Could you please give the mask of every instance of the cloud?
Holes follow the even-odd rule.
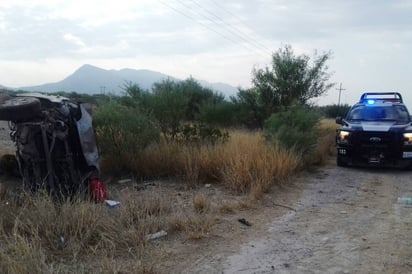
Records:
[[[229,0],[225,1],[209,0],[196,1],[176,0],[119,0],[115,1],[107,0],[1,0],[0,5],[0,65],[1,69],[0,84],[15,83],[28,79],[43,81],[47,78],[59,80],[51,76],[58,70],[68,74],[86,62],[109,69],[127,67],[153,69],[182,78],[191,74],[197,78],[212,81],[218,81],[245,86],[250,82],[250,72],[255,65],[260,67],[270,62],[270,54],[286,44],[291,44],[296,54],[312,54],[313,50],[325,51],[332,50],[334,58],[330,60],[331,70],[336,72],[333,77],[334,82],[343,82],[347,89],[348,96],[367,86],[408,90],[412,89],[412,84],[402,78],[407,79],[412,72],[409,67],[408,56],[412,49],[412,5],[410,0],[346,0],[293,0]],[[7,74],[7,67],[14,67]]]
[[[84,47],[86,46],[84,42],[78,37],[77,37],[72,34],[65,34],[63,37],[63,39],[76,45],[80,47]]]

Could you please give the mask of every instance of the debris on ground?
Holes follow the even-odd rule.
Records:
[[[91,194],[92,199],[97,202],[103,202],[109,199],[108,198],[108,197],[106,188],[104,183],[96,176],[95,176],[91,178],[90,188]]]
[[[146,241],[153,241],[164,237],[168,235],[168,233],[166,231],[162,230],[153,234],[150,234],[146,236]]]
[[[119,182],[117,183],[122,184],[131,183],[132,181],[132,179],[122,179],[117,181]]]
[[[146,182],[148,183],[144,183],[143,185],[138,184],[133,187],[138,191],[141,191],[147,189],[149,187],[155,187],[156,185],[156,183],[152,182]]]
[[[120,205],[120,202],[118,201],[110,200],[106,200],[104,201],[108,206],[113,207]]]
[[[248,226],[252,226],[252,224],[243,218],[237,220],[239,221],[239,222],[244,225]]]

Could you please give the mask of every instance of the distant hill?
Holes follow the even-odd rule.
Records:
[[[59,91],[83,93],[89,94],[106,93],[110,93],[119,94],[123,91],[122,87],[128,82],[136,83],[142,88],[150,90],[154,83],[165,79],[180,80],[159,72],[147,70],[124,69],[118,70],[107,70],[90,65],[83,65],[72,74],[61,81],[57,82],[34,86],[20,87],[19,90],[49,92],[55,92]],[[237,88],[227,84],[221,83],[209,83],[205,81],[199,81],[200,84],[204,86],[223,93],[224,95],[228,96],[236,94]]]

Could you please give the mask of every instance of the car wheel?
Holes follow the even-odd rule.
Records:
[[[347,159],[343,158],[343,157],[338,155],[337,158],[337,166],[344,167],[348,166],[348,162]]]
[[[31,97],[15,97],[4,101],[0,103],[0,120],[11,121],[22,121],[30,119],[41,112],[41,104],[38,98]]]

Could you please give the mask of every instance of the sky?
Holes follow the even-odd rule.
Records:
[[[190,77],[211,82],[221,82],[244,88],[251,88],[252,70],[271,66],[271,54],[289,44],[297,55],[305,54],[313,59],[315,53],[331,52],[331,59],[327,62],[332,81],[337,85],[316,101],[319,105],[339,103],[339,88],[342,83],[341,103],[354,104],[364,91],[396,91],[402,93],[406,104],[412,109],[412,0],[248,0],[86,0],[0,0],[0,85],[11,87],[38,85],[62,80],[84,64],[89,64],[106,69],[120,69],[125,68],[154,70],[182,79]]]

